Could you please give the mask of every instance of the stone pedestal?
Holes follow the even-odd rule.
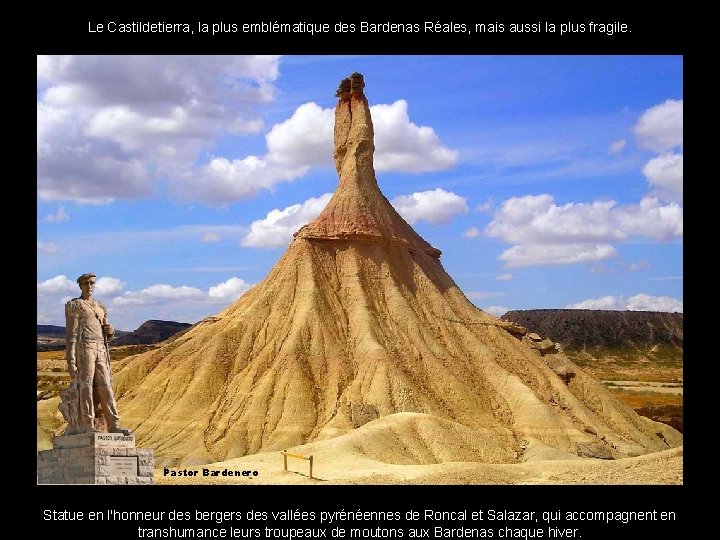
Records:
[[[112,433],[87,433],[83,434],[53,437],[53,450],[38,451],[38,484],[154,484],[153,472],[154,464],[153,449],[136,448],[134,435],[127,435]]]

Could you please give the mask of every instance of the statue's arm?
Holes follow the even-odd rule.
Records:
[[[106,307],[102,303],[101,305],[103,313],[103,318],[102,323],[103,331],[106,337],[109,343],[113,338],[115,333],[114,327],[109,323],[108,318],[108,312]]]
[[[72,302],[72,300],[65,305],[66,327],[66,360],[69,374],[73,379],[77,373],[77,365],[76,350],[79,326],[79,318]]]

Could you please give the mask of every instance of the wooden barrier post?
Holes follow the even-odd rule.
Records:
[[[284,470],[287,471],[287,458],[290,457],[309,461],[309,478],[313,480],[313,455],[305,456],[301,454],[297,454],[293,453],[284,450],[280,453],[283,455],[284,465]]]

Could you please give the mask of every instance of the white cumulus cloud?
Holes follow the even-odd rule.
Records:
[[[664,205],[656,198],[646,197],[637,205],[627,205],[618,207],[610,214],[615,226],[628,238],[632,236],[642,236],[664,241],[683,237],[683,208],[676,203]]]
[[[201,167],[194,176],[187,176],[181,183],[176,186],[176,193],[179,197],[219,204],[248,199],[256,195],[263,189],[269,189],[278,182],[291,180],[307,173],[307,168],[292,168],[277,164],[264,158],[253,156],[248,156],[242,159],[229,160],[223,157],[212,158],[209,162]]]
[[[208,294],[210,298],[221,300],[233,301],[240,297],[243,293],[249,289],[251,285],[246,282],[242,279],[233,276],[224,282],[209,288]]]
[[[668,99],[664,102],[648,109],[642,114],[634,128],[635,135],[640,145],[645,148],[656,152],[661,153],[683,145],[683,100]]]
[[[458,158],[458,152],[442,145],[439,138],[432,128],[427,126],[418,126],[410,121],[408,113],[408,103],[404,100],[400,100],[388,105],[383,104],[371,106],[371,113],[375,130],[375,167],[380,171],[426,172],[443,170],[454,166]]]
[[[486,234],[491,237],[499,237],[510,242],[539,242],[547,244],[565,242],[595,242],[599,240],[619,240],[623,238],[622,233],[607,220],[614,205],[615,201],[598,201],[591,203],[571,203],[561,206],[555,205],[552,195],[544,194],[543,195],[514,197],[505,201],[486,228]]]
[[[95,294],[102,296],[114,296],[120,293],[124,288],[125,282],[117,278],[109,277],[102,277],[96,280]]]
[[[482,236],[480,231],[477,227],[473,227],[463,232],[463,237],[468,238],[476,238]]]
[[[626,310],[626,302],[624,298],[610,295],[596,298],[588,299],[572,304],[566,306],[567,309],[583,309],[606,310]]]
[[[268,152],[268,159],[275,162],[294,167],[307,167],[315,165],[325,165],[332,162],[333,146],[334,110],[329,108],[325,110],[312,101],[299,106],[288,120],[274,125],[266,137]]]
[[[191,171],[200,153],[222,135],[259,132],[263,124],[253,111],[253,106],[272,98],[278,73],[278,56],[219,56],[83,55],[79,56],[38,56],[37,144],[38,196],[44,200],[72,200],[83,203],[106,203],[118,198],[135,198],[149,195],[155,178],[181,176]]]
[[[507,262],[508,266],[527,266],[549,264],[572,264],[603,260],[618,255],[613,243],[627,240],[633,237],[647,237],[663,241],[683,237],[683,208],[676,203],[662,204],[657,198],[647,197],[642,199],[639,204],[618,205],[615,201],[596,201],[589,203],[570,203],[558,206],[550,194],[515,197],[507,200],[502,204],[485,230],[486,236],[498,238],[515,245],[503,252],[499,258]]]
[[[634,128],[639,145],[658,154],[646,163],[642,171],[654,193],[665,200],[683,202],[683,99],[677,100],[668,99],[663,103],[648,109],[642,114]]]
[[[514,275],[511,273],[504,273],[496,276],[495,279],[497,281],[510,281],[514,279]]]
[[[254,221],[251,225],[249,233],[242,239],[241,244],[246,247],[269,248],[274,248],[286,245],[292,240],[292,235],[301,227],[316,217],[325,207],[332,196],[331,192],[318,197],[309,199],[302,203],[289,206],[282,210],[276,209],[271,210],[264,219]]]
[[[136,305],[140,305],[160,303],[171,301],[197,299],[202,298],[203,294],[202,290],[195,287],[189,287],[184,285],[176,287],[165,284],[157,284],[138,291],[127,291],[122,295],[114,298],[114,303],[118,305],[131,304]]]
[[[440,188],[434,190],[414,193],[397,197],[390,202],[406,221],[412,224],[422,220],[436,224],[447,223],[456,215],[468,213],[468,206],[465,198],[454,193],[446,191]]]
[[[683,302],[675,298],[663,296],[654,296],[641,293],[626,299],[622,296],[614,296],[610,295],[586,300],[566,306],[569,309],[587,309],[633,311],[683,312]]]
[[[79,295],[79,288],[76,282],[70,280],[64,275],[59,275],[42,282],[37,282],[37,292],[38,296],[57,295],[65,295],[77,292]]]
[[[653,296],[645,294],[639,294],[629,298],[627,302],[627,309],[635,311],[651,311],[674,312],[683,312],[683,302],[674,298],[665,296]]]
[[[516,245],[502,252],[497,258],[506,263],[509,268],[545,265],[563,265],[584,263],[602,260],[618,256],[618,252],[613,246],[605,244],[538,244],[534,245]]]
[[[648,161],[642,170],[650,185],[658,190],[659,194],[667,200],[675,200],[682,201],[683,197],[683,154],[666,153],[655,157]]]

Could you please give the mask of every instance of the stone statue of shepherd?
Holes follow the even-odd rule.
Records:
[[[109,360],[108,343],[114,335],[114,329],[108,322],[107,310],[104,305],[92,298],[97,277],[91,273],[85,273],[77,279],[81,292],[81,296],[68,301],[65,306],[66,326],[66,361],[71,380],[70,386],[61,392],[61,403],[58,408],[68,423],[65,435],[99,432],[122,433],[128,435],[130,431],[119,426],[119,417],[112,387],[112,372]]]

